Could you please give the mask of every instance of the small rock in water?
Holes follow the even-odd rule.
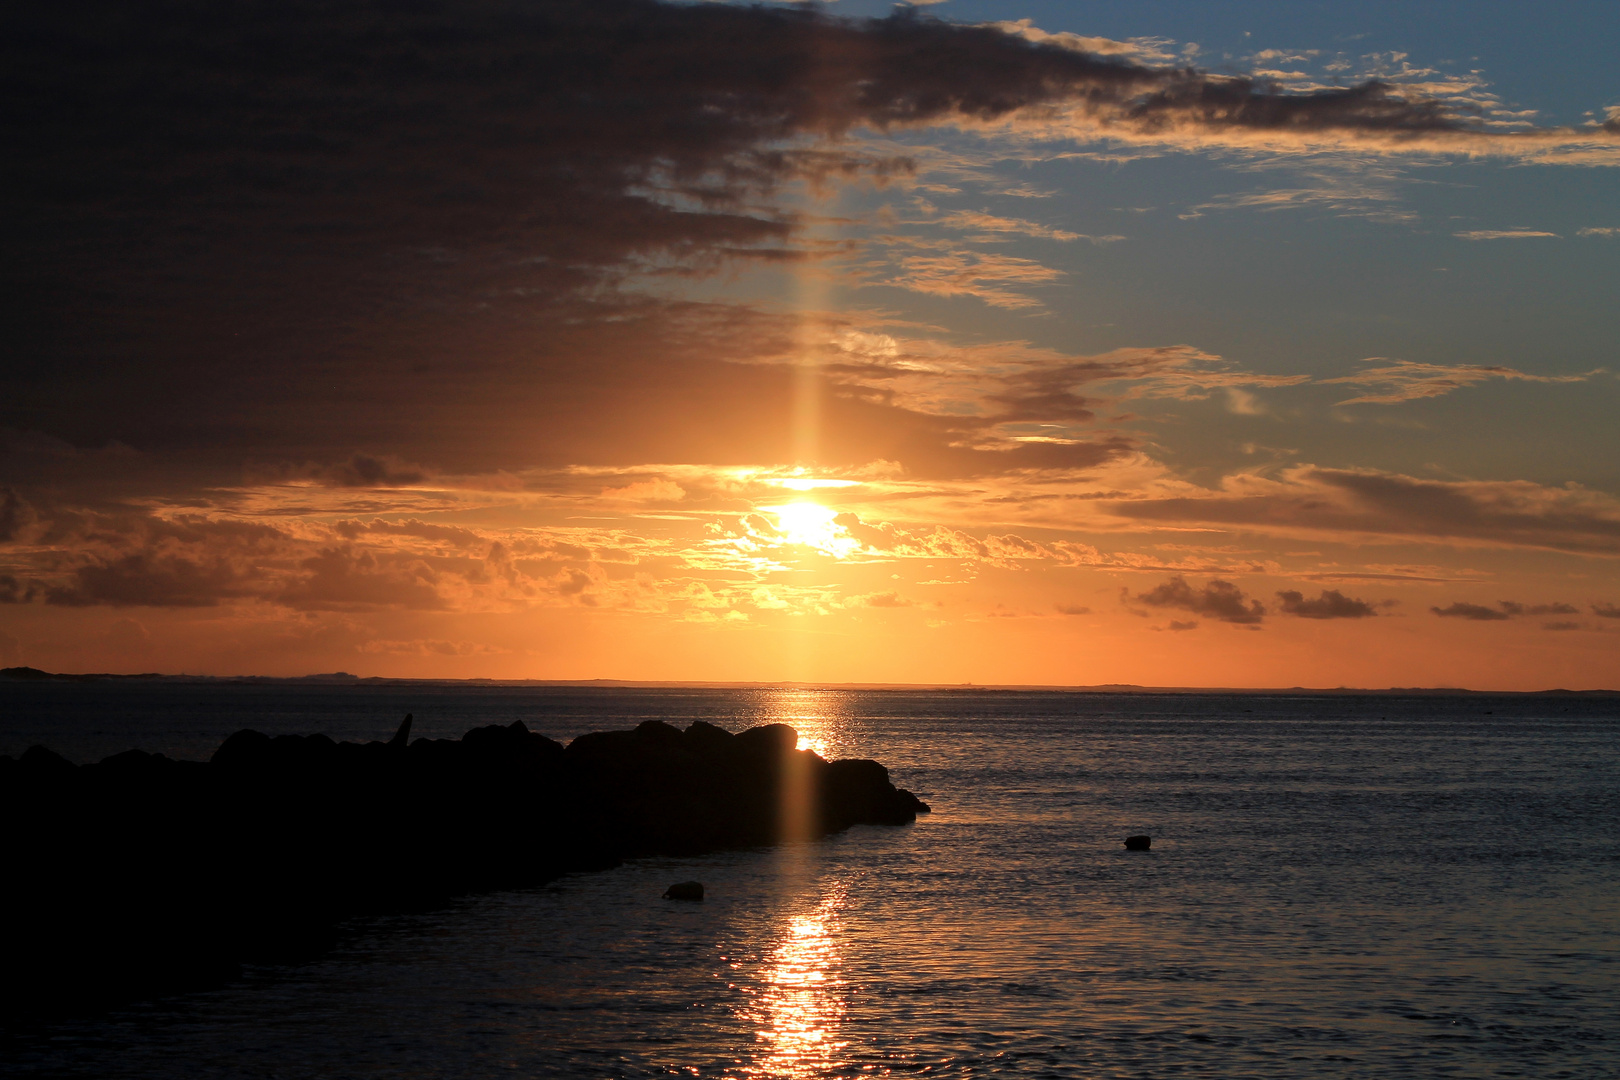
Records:
[[[667,889],[664,895],[665,899],[700,901],[704,899],[704,887],[701,882],[690,881],[673,884]]]
[[[1151,837],[1147,835],[1135,835],[1124,838],[1125,849],[1133,851],[1145,851],[1150,849],[1151,841]]]

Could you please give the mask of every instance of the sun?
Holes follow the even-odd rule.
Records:
[[[789,504],[759,508],[777,517],[777,529],[783,535],[785,543],[808,547],[838,558],[846,557],[858,549],[861,544],[836,522],[837,512],[818,503],[802,501]]]

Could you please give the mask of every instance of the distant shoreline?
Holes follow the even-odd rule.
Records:
[[[1620,689],[1479,690],[1451,687],[1327,688],[1303,687],[1166,687],[1129,684],[1066,685],[1056,684],[982,684],[761,681],[736,682],[605,679],[556,680],[472,678],[467,679],[358,676],[343,672],[300,676],[83,673],[56,673],[28,667],[0,668],[0,682],[91,682],[114,681],[271,685],[374,686],[397,685],[490,686],[624,689],[717,689],[762,690],[766,689],[978,693],[1047,693],[1160,695],[1428,696],[1620,697]]]

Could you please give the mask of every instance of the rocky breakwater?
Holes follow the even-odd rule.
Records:
[[[884,766],[869,760],[828,761],[796,747],[797,732],[779,723],[733,733],[699,720],[684,731],[662,722],[581,736],[566,746],[516,724],[475,729],[458,740],[408,739],[409,719],[391,742],[338,743],[322,735],[273,737],[242,730],[224,741],[208,763],[179,761],[134,750],[80,767],[39,746],[15,760],[0,756],[0,808],[6,828],[0,927],[7,940],[2,993],[8,1010],[106,1001],[228,977],[244,962],[306,955],[328,943],[338,922],[353,915],[428,905],[471,891],[536,884],[570,871],[602,869],[636,856],[679,855],[822,836],[857,824],[906,825],[928,806],[891,784]]]

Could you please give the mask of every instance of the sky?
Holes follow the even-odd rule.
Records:
[[[657,3],[649,0],[35,5],[5,40],[0,376],[0,663],[66,671],[489,678],[1280,687],[1596,688],[1620,686],[1620,303],[1620,89],[1607,47],[1620,37],[1620,7],[1598,3],[1260,3],[953,0],[926,5]]]

